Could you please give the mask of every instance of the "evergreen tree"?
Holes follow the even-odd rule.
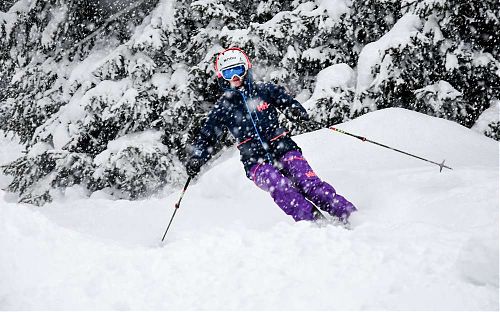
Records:
[[[401,8],[407,15],[416,14],[422,23],[420,28],[408,33],[408,39],[403,43],[397,40],[392,44],[381,46],[379,53],[381,61],[373,66],[372,85],[357,96],[366,104],[356,108],[359,114],[370,110],[396,106],[410,109],[456,121],[468,127],[472,126],[480,113],[486,109],[493,98],[499,98],[499,91],[497,87],[500,83],[500,78],[496,73],[500,68],[498,57],[498,49],[494,43],[498,38],[493,35],[499,26],[497,15],[498,11],[493,1],[476,2],[462,1],[432,1],[428,2],[410,3]],[[443,94],[453,89],[453,94],[460,94],[452,98],[441,99],[442,103],[437,104],[439,94]],[[434,97],[428,94],[433,89]],[[441,86],[444,90],[437,90]]]
[[[97,85],[97,80],[91,76],[81,80],[71,77],[81,71],[77,63],[84,63],[92,56],[91,52],[103,46],[120,42],[120,36],[112,32],[104,32],[91,40],[85,41],[100,26],[108,26],[115,30],[120,29],[118,33],[122,35],[129,26],[113,21],[99,25],[104,16],[92,1],[59,1],[19,1],[6,12],[0,21],[1,29],[2,54],[11,56],[0,64],[5,73],[1,78],[7,82],[7,88],[0,90],[0,108],[3,130],[16,132],[28,149],[26,155],[5,167],[4,172],[16,176],[9,189],[20,194],[20,201],[40,204],[51,199],[50,190],[82,183],[93,186],[91,175],[95,168],[91,160],[96,155],[103,150],[102,146],[115,136],[119,128],[101,115],[99,108],[103,108],[105,100],[99,95],[83,94]],[[91,105],[85,111],[78,102],[86,98]],[[87,127],[88,132],[84,134],[78,131],[80,126]],[[129,22],[138,19],[133,17],[134,12],[128,12]]]

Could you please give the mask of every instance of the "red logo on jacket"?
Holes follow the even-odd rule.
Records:
[[[260,112],[269,108],[269,104],[268,103],[264,101],[263,103],[262,103],[257,106],[257,110]]]
[[[317,175],[312,171],[308,171],[305,175],[310,178],[310,177],[314,177]]]

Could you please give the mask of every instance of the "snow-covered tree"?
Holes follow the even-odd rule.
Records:
[[[491,102],[490,107],[481,114],[472,128],[472,129],[481,133],[498,141],[500,140],[500,100],[496,99]]]
[[[5,13],[0,15],[2,54],[11,56],[0,64],[5,74],[1,77],[8,87],[1,89],[0,104],[2,130],[16,132],[27,146],[28,151],[24,157],[6,166],[4,171],[16,177],[9,188],[19,194],[21,201],[40,203],[50,199],[49,189],[84,183],[91,185],[91,174],[95,168],[91,160],[116,134],[120,128],[108,120],[99,109],[106,105],[106,94],[96,94],[94,87],[98,85],[98,79],[89,73],[98,52],[120,43],[130,24],[139,21],[135,10],[126,11],[121,16],[125,22],[121,23],[111,18],[103,21],[104,16],[92,1],[18,1]],[[99,31],[99,27],[109,28],[115,31]],[[83,125],[89,131],[84,134],[80,132]]]
[[[367,45],[361,53],[358,65],[367,66],[358,81],[358,98],[364,104],[357,108],[372,110],[395,106],[407,108],[456,121],[470,128],[481,112],[485,110],[493,98],[498,97],[500,92],[497,87],[500,83],[498,72],[500,68],[497,44],[498,36],[493,35],[499,31],[498,9],[494,1],[471,2],[467,1],[427,1],[423,2],[408,2],[401,7],[405,14],[390,31],[377,41]],[[436,93],[443,94],[453,89],[452,93],[461,95],[447,98],[448,103],[442,103],[437,106],[436,97],[428,97],[431,88]],[[442,86],[444,90],[436,90]],[[376,55],[375,62],[372,55]]]

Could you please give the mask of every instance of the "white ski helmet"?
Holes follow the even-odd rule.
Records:
[[[245,74],[252,66],[250,61],[248,57],[242,49],[236,47],[232,47],[225,50],[219,53],[216,60],[215,64],[215,68],[218,79],[219,78],[223,77],[223,71],[226,69],[235,67],[239,65],[243,65],[245,69]]]

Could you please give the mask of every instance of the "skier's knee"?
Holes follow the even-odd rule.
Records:
[[[336,194],[336,190],[329,184],[318,179],[317,180],[313,182],[305,188],[304,189],[305,194],[312,198],[312,197],[320,199],[323,201],[328,201],[328,199],[333,198]]]
[[[314,220],[313,209],[312,204],[305,199],[302,195],[294,189],[292,188],[286,190],[279,190],[272,194],[274,200],[277,205],[288,215],[292,216],[295,221],[308,220]]]

